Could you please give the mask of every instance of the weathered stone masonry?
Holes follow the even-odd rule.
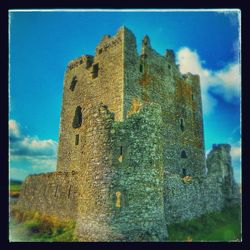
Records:
[[[159,55],[151,46],[149,37],[145,36],[142,42],[142,50],[139,56],[137,52],[135,35],[124,26],[112,37],[105,35],[97,47],[95,56],[87,55],[78,58],[69,63],[65,76],[58,154],[57,172],[30,176],[25,180],[18,205],[21,210],[38,211],[44,214],[54,215],[61,219],[70,219],[76,221],[75,231],[80,241],[167,241],[167,225],[189,219],[214,210],[218,210],[238,199],[238,189],[233,177],[229,145],[223,144],[215,145],[205,161],[202,110],[199,76],[190,74],[182,75],[175,62],[175,56],[173,50],[166,50],[166,56]]]

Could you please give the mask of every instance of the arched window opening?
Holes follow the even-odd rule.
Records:
[[[181,154],[181,158],[187,158],[187,155],[185,151],[186,150],[182,150]]]

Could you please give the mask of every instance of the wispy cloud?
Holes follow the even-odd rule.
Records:
[[[207,69],[204,65],[204,61],[202,61],[197,52],[190,49],[185,46],[178,51],[177,56],[178,63],[180,64],[180,72],[185,73],[191,72],[191,73],[200,75],[201,87],[203,103],[203,109],[205,114],[208,114],[213,111],[217,104],[218,103],[216,99],[211,93],[215,93],[221,96],[225,101],[230,102],[234,102],[240,99],[240,95],[241,85],[240,68],[240,64],[237,62],[229,64],[220,70],[216,71],[211,70]]]
[[[21,162],[28,164],[31,168],[24,168],[21,170],[10,165],[11,173],[19,173],[23,176],[26,172],[26,176],[32,173],[36,173],[53,171],[55,170],[56,162],[57,146],[57,142],[50,139],[45,140],[41,140],[37,137],[23,134],[20,128],[20,124],[13,120],[9,120],[9,135],[10,153],[10,157],[11,163],[16,162]]]
[[[57,142],[54,141],[50,139],[46,140],[41,140],[37,137],[30,137],[32,136],[22,134],[20,130],[20,125],[14,120],[10,120],[9,123],[9,133],[10,151],[10,155],[13,157],[28,158],[32,157],[39,158],[56,158]]]
[[[241,155],[241,147],[239,146],[233,146],[231,149],[231,155],[233,160],[237,160],[240,159]]]

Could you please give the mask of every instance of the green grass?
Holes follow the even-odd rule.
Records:
[[[204,215],[199,218],[168,226],[169,237],[168,241],[175,241],[179,242],[184,241],[241,241],[241,210],[238,205],[234,207],[228,208],[220,212],[215,212]],[[10,223],[10,229],[11,241],[27,241],[32,242],[36,241],[45,242],[68,242],[77,241],[74,235],[74,231],[75,223],[69,221],[61,222],[50,216],[41,216],[37,213],[22,213],[17,210],[13,210]]]
[[[208,214],[204,215],[199,218],[168,226],[169,237],[169,241],[241,241],[241,210],[239,206],[235,206],[225,209],[220,212],[215,212]]]
[[[19,191],[21,190],[22,182],[17,180],[10,180],[10,192],[14,192]]]
[[[21,185],[17,184],[10,184],[10,192],[14,192],[22,190],[21,189]]]
[[[55,217],[49,216],[42,216],[37,213],[32,213],[26,212],[24,213],[14,209],[11,214],[10,227],[10,241],[15,242],[24,242],[22,241],[29,242],[68,242],[77,241],[77,240],[74,234],[75,223],[71,221],[58,221]]]
[[[9,191],[9,193],[10,197],[17,198],[19,197],[22,185],[22,182],[17,180],[10,180]]]

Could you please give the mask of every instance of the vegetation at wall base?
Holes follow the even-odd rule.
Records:
[[[168,241],[187,241],[191,242],[200,241],[212,241],[216,242],[221,241],[241,241],[241,210],[240,206],[226,207],[223,211],[218,212],[214,212],[207,214],[195,219],[176,224],[169,225],[168,228],[169,237]]]
[[[74,234],[75,223],[71,221],[59,221],[56,217],[50,216],[45,216],[40,214],[36,212],[21,212],[17,209],[13,208],[11,211],[10,232],[10,241],[15,242],[25,241],[26,242],[68,242],[77,241],[77,240]]]
[[[241,241],[241,208],[238,206],[233,206],[227,208],[220,212],[213,212],[192,220],[176,224],[169,225],[168,228],[169,237],[168,241],[180,242],[187,241],[185,242],[208,241]],[[52,216],[43,216],[38,213],[25,212],[21,212],[13,207],[11,213],[10,234],[10,241],[51,242],[67,242],[78,241],[74,234],[75,223],[71,221],[65,221],[63,222],[58,220]],[[14,234],[12,228],[16,229]]]

